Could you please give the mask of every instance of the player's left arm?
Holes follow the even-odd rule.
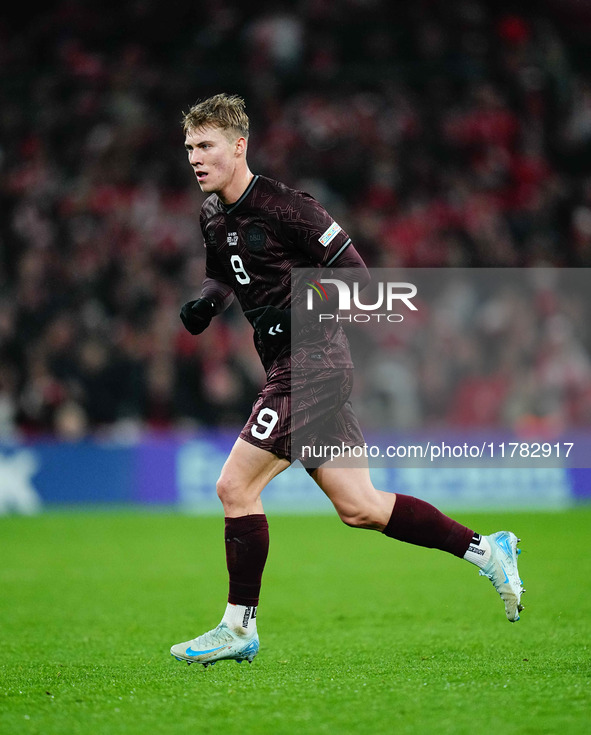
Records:
[[[319,202],[309,195],[296,192],[292,215],[288,222],[284,222],[284,230],[295,248],[306,256],[310,263],[310,267],[327,268],[351,267],[363,271],[358,275],[362,278],[366,269],[361,256],[357,253],[347,232],[342,228]]]
[[[319,271],[313,275],[317,283],[327,279],[336,278],[350,285],[356,284],[359,291],[366,287],[370,280],[369,272],[362,257],[356,249],[347,233],[316,200],[308,195],[302,194],[300,199],[292,229],[296,235],[295,245],[300,251],[305,253],[310,263],[310,268],[315,268]],[[303,283],[300,287],[294,286],[291,306],[293,310],[296,323],[303,327],[312,316],[305,304],[308,283]],[[322,288],[323,293],[322,310],[326,312],[337,312],[339,299],[338,287],[333,284],[323,283]],[[308,273],[304,280],[310,280]]]
[[[290,215],[281,219],[281,227],[284,240],[292,245],[295,250],[306,256],[311,268],[320,268],[318,279],[324,274],[328,279],[334,268],[339,268],[339,278],[349,283],[357,282],[359,289],[364,288],[370,280],[368,271],[363,260],[352,244],[351,239],[342,228],[314,198],[304,193],[294,192],[294,198],[288,210]],[[281,309],[271,305],[264,306],[245,312],[245,316],[249,319],[263,340],[276,343],[288,341],[290,336],[292,321],[292,307],[295,311],[298,325],[304,324],[305,309],[303,301],[305,289],[297,289],[300,298],[292,301],[291,308]],[[324,309],[336,311],[338,304],[338,288],[327,285],[325,292],[328,300],[322,305]]]

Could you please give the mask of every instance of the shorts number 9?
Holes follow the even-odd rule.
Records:
[[[279,416],[275,410],[268,408],[262,408],[256,419],[256,423],[252,426],[251,431],[252,435],[259,439],[265,439],[269,437],[273,429],[279,420]]]

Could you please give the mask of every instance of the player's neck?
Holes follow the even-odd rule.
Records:
[[[247,166],[244,171],[240,171],[232,180],[226,188],[218,193],[218,197],[226,206],[231,205],[238,201],[244,193],[250,184],[254,176]]]

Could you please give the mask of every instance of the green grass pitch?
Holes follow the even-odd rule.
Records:
[[[520,570],[526,587],[525,610],[518,624],[506,622],[502,603],[488,580],[479,577],[476,568],[441,552],[400,544],[372,532],[348,529],[333,516],[270,517],[271,544],[258,619],[262,650],[252,665],[225,661],[207,669],[178,662],[169,655],[169,645],[201,633],[218,623],[227,599],[222,519],[126,511],[48,513],[34,518],[0,518],[0,731],[1,735],[93,733],[98,735],[181,733],[298,735],[302,733],[397,733],[472,735],[476,732],[528,735],[589,733],[591,676],[589,638],[591,615],[589,531],[591,511],[584,509],[556,514],[462,515],[457,519],[485,533],[508,527],[523,539]]]

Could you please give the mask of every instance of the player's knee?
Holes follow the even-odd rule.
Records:
[[[348,508],[337,508],[337,511],[342,522],[346,525],[353,528],[368,529],[374,529],[379,527],[380,523],[374,516],[370,509],[362,508],[346,507]]]
[[[216,484],[216,490],[218,497],[224,506],[229,505],[237,499],[240,488],[238,482],[233,478],[231,474],[226,474],[222,473]]]

